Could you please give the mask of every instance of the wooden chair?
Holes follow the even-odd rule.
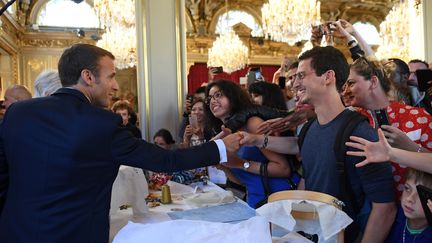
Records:
[[[306,200],[315,201],[327,204],[332,205],[341,210],[342,210],[343,202],[334,197],[327,194],[322,193],[318,192],[301,190],[288,190],[286,191],[282,191],[271,194],[268,198],[268,203],[273,202],[281,200]],[[316,212],[315,207],[308,206],[310,207],[294,206],[297,204],[293,204],[291,214],[294,219],[307,220],[317,220],[320,218]],[[338,243],[344,243],[344,230],[342,230],[338,233],[337,240]]]

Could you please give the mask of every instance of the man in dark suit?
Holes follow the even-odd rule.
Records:
[[[0,242],[108,242],[110,197],[113,183],[120,164],[132,166],[154,171],[165,171],[169,172],[213,165],[226,161],[226,150],[233,151],[238,148],[239,134],[234,134],[223,139],[186,150],[168,151],[134,137],[122,124],[121,117],[101,108],[108,106],[111,97],[118,87],[115,77],[114,57],[110,52],[92,45],[78,44],[65,50],[59,61],[58,70],[63,87],[51,96],[18,102],[10,106],[3,121],[0,133]]]

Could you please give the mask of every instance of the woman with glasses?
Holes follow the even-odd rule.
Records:
[[[256,208],[266,201],[268,194],[283,190],[291,189],[292,187],[288,178],[291,174],[291,169],[285,156],[265,149],[265,145],[260,148],[256,147],[242,147],[237,154],[229,154],[228,159],[233,162],[235,161],[235,165],[229,168],[224,166],[219,166],[219,169],[223,170],[231,181],[245,186],[247,191],[247,202],[251,207]],[[234,114],[252,106],[252,102],[246,92],[242,90],[240,86],[233,82],[225,80],[218,80],[208,85],[206,89],[207,104],[206,108],[208,111],[208,124],[212,129],[215,135],[221,131],[222,124]],[[242,129],[251,133],[256,133],[257,127],[264,121],[258,117],[252,117],[247,120]],[[261,175],[265,175],[263,170],[267,170],[268,180],[263,180]]]
[[[432,149],[432,118],[424,109],[410,106],[399,102],[390,100],[388,95],[390,90],[391,84],[380,63],[375,61],[370,61],[365,58],[361,57],[354,62],[350,68],[350,73],[346,85],[351,95],[351,106],[359,107],[358,111],[367,116],[371,125],[376,128],[381,127],[391,146],[401,149],[412,151],[423,152]],[[395,188],[400,198],[404,185],[404,176],[406,172],[406,167],[402,167],[396,163],[392,163],[393,169],[393,175],[395,183]],[[384,114],[387,118],[387,124],[382,124],[379,114]]]

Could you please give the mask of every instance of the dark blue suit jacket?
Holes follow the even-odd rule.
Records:
[[[9,107],[1,126],[0,135],[0,207],[4,203],[0,218],[0,242],[108,242],[109,232],[109,211],[112,185],[121,164],[137,167],[154,171],[175,171],[217,164],[220,160],[217,145],[213,142],[186,150],[169,151],[136,138],[125,128],[121,126],[121,117],[113,113],[93,106],[82,93],[74,89],[62,88],[50,97],[40,98],[19,102]]]

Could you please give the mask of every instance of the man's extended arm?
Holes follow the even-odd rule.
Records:
[[[269,150],[279,153],[286,154],[295,154],[299,153],[299,148],[297,142],[297,137],[283,137],[267,136],[267,142],[264,147]],[[256,146],[262,148],[265,142],[265,135],[253,134],[245,132],[240,132],[243,137],[240,141],[240,145],[252,146]]]

